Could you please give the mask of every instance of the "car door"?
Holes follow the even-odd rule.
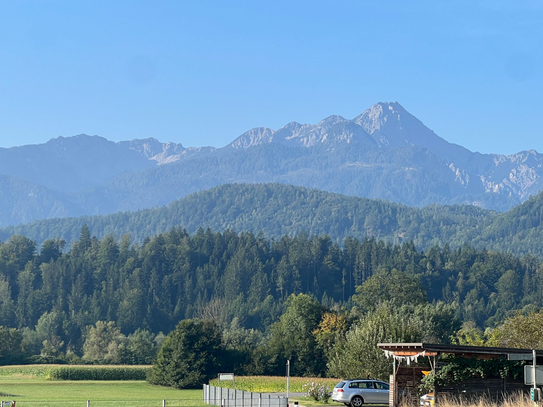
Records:
[[[374,382],[374,384],[376,391],[376,403],[380,403],[387,404],[389,403],[389,385],[383,382]]]
[[[349,383],[348,388],[346,391],[344,387],[344,389],[347,393],[348,391],[348,399],[351,400],[353,396],[358,395],[360,395],[360,391],[359,386],[361,382],[357,381],[353,381]]]
[[[360,394],[363,398],[365,403],[370,404],[377,403],[376,390],[374,386],[372,381],[362,381],[364,382],[359,382],[359,388]]]

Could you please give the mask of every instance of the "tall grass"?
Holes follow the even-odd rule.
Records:
[[[80,366],[76,365],[22,365],[18,366],[0,366],[0,377],[19,377],[54,380],[145,380],[147,372],[151,366],[115,366],[109,365],[105,366],[95,365]]]
[[[235,387],[237,390],[241,390],[253,392],[286,392],[286,377],[278,376],[237,376],[235,379]],[[295,377],[290,377],[289,382],[289,392],[295,393],[298,392],[304,392],[303,385],[312,382],[316,382],[328,384],[330,387],[334,387],[339,381],[339,379],[321,378]],[[230,381],[221,381],[220,386],[226,388],[234,388],[234,382]],[[218,386],[218,379],[212,379],[209,384],[213,386]]]
[[[439,396],[439,407],[534,407],[534,402],[530,400],[530,396],[525,393],[518,392],[507,396],[501,400],[497,400],[484,395],[477,398],[473,397],[469,399],[454,396],[444,395]],[[411,407],[414,405],[405,403],[401,407]]]
[[[0,366],[0,377],[15,377],[38,378],[45,378],[49,373],[51,369],[55,367],[65,366],[67,365],[10,365],[8,366]]]

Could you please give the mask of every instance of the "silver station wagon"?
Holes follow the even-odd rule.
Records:
[[[389,400],[389,384],[378,380],[358,379],[352,380],[344,380],[338,383],[334,388],[332,394],[332,401],[344,403],[346,406],[359,407],[365,404],[388,404]]]

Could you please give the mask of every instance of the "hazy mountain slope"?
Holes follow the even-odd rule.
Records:
[[[152,236],[180,225],[193,234],[198,228],[210,228],[214,231],[226,230],[263,232],[268,236],[279,237],[286,234],[293,235],[305,231],[310,234],[328,234],[335,240],[340,242],[348,236],[363,239],[366,235],[395,242],[414,240],[419,248],[426,248],[434,244],[445,244],[459,245],[471,238],[470,234],[480,230],[496,216],[495,212],[482,210],[472,206],[435,206],[419,209],[384,201],[338,195],[317,190],[278,184],[228,184],[190,195],[165,207],[101,216],[44,220],[21,226],[0,229],[0,240],[6,240],[13,234],[22,234],[40,242],[48,238],[61,237],[69,242],[78,239],[81,227],[87,223],[94,235],[101,237],[111,233],[118,237],[128,232],[135,242],[140,242],[147,236]]]
[[[22,234],[41,243],[44,239],[61,237],[69,242],[79,238],[79,233],[84,224],[88,224],[93,234],[100,238],[110,234],[118,237],[129,233],[133,241],[140,242],[147,236],[153,236],[178,226],[185,228],[192,234],[200,228],[210,228],[214,231],[226,230],[264,232],[266,236],[279,237],[286,234],[293,235],[305,231],[310,234],[327,234],[340,243],[346,236],[361,238],[370,236],[396,243],[413,240],[420,251],[435,245],[457,247],[465,243],[473,247],[508,252],[519,255],[529,253],[543,257],[543,193],[538,194],[522,204],[502,214],[466,205],[441,206],[432,205],[419,209],[384,201],[340,195],[312,189],[278,184],[226,184],[207,190],[198,192],[159,208],[88,217],[42,220],[19,226],[0,229],[0,240],[7,240],[12,234]]]
[[[521,254],[530,253],[539,256],[543,256],[543,247],[541,243],[543,240],[543,191],[537,195],[530,197],[527,201],[505,213],[500,214],[479,234],[475,235],[472,242],[478,246],[486,245],[490,248],[500,248],[503,250]]]
[[[28,223],[38,219],[82,215],[84,211],[63,194],[49,190],[42,186],[23,180],[19,178],[0,174],[0,224],[19,223]]]
[[[352,120],[337,116],[330,116],[315,124],[290,123],[277,130],[266,128],[251,129],[223,148],[185,148],[181,144],[162,143],[153,138],[115,143],[96,136],[59,137],[44,144],[0,150],[0,174],[14,176],[64,194],[58,198],[63,204],[64,211],[52,212],[64,216],[87,214],[103,214],[161,206],[197,191],[232,182],[249,183],[277,182],[320,189],[325,191],[370,198],[377,198],[419,207],[431,204],[468,204],[495,210],[506,211],[542,190],[543,156],[534,151],[527,151],[508,156],[476,153],[442,139],[399,104],[395,103],[377,103]],[[5,195],[5,214],[0,221],[0,226],[17,223],[24,219],[35,219],[50,213],[46,208],[32,212],[32,206],[15,208],[6,204],[17,200]]]
[[[247,150],[224,150],[202,157],[196,156],[185,160],[139,172],[120,175],[106,185],[80,194],[79,201],[91,209],[91,213],[104,213],[128,210],[133,210],[162,205],[196,191],[231,182],[255,183],[278,182],[320,189],[326,191],[371,198],[379,198],[414,206],[422,206],[434,203],[445,204],[468,204],[477,203],[484,206],[506,209],[519,202],[517,197],[502,196],[498,202],[492,202],[493,196],[485,192],[485,186],[480,182],[466,182],[464,178],[452,171],[448,164],[424,148],[412,146],[383,149],[371,144],[367,145],[367,140],[355,141],[345,144],[335,144],[332,150],[326,145],[317,145],[310,148],[274,143],[256,145]]]
[[[179,144],[168,143],[164,144],[152,139],[115,143],[98,136],[79,135],[72,137],[59,137],[42,144],[8,148],[0,148],[0,174],[15,176],[46,187],[50,189],[69,193],[100,185],[120,174],[153,167],[160,163],[176,161],[185,149]]]
[[[314,125],[293,122],[276,131],[268,128],[255,128],[245,133],[222,149],[182,156],[174,163],[137,172],[122,174],[103,186],[80,193],[78,198],[82,205],[89,205],[89,213],[107,213],[162,205],[196,191],[231,182],[257,183],[276,182],[321,189],[326,191],[372,198],[379,198],[414,206],[425,206],[433,203],[446,204],[470,204],[504,211],[521,202],[540,188],[543,156],[534,152],[523,152],[513,156],[481,155],[443,140],[397,103],[381,103],[375,105],[351,121],[339,116],[331,116]]]

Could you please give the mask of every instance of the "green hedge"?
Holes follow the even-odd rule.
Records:
[[[148,366],[142,367],[91,367],[72,366],[68,367],[53,367],[49,372],[48,379],[55,380],[127,380],[146,380],[147,372],[152,368]]]

